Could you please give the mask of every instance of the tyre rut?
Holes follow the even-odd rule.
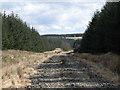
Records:
[[[32,84],[31,86],[27,86],[27,88],[97,88],[95,87],[100,88],[102,87],[107,88],[111,88],[116,87],[110,83],[110,82],[106,80],[100,75],[95,74],[90,67],[86,64],[81,61],[83,60],[78,60],[76,57],[62,53],[61,55],[61,53],[55,56],[54,56],[48,60],[47,60],[40,65],[36,67],[38,73],[30,78]]]

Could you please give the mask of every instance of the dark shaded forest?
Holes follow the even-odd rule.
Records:
[[[56,39],[58,38],[53,39],[45,38],[46,37],[41,37],[41,35],[32,27],[31,29],[30,26],[28,26],[26,22],[24,22],[19,18],[17,14],[16,15],[12,12],[10,15],[6,15],[5,10],[3,14],[0,14],[1,17],[2,15],[2,49],[4,50],[8,49],[23,50],[37,52],[42,52],[52,50],[56,48],[62,48],[63,50],[67,50],[72,49],[72,45],[74,41],[75,40]]]
[[[91,23],[90,21],[86,31],[85,32],[83,36],[82,41],[76,41],[76,44],[75,45],[77,46],[75,50],[75,52],[86,53],[94,53],[92,54],[101,53],[105,53],[110,52],[120,54],[120,2],[107,2],[103,8],[102,7],[101,11],[97,11],[95,12],[93,17],[92,18]]]
[[[62,36],[73,37],[76,35],[76,37],[81,36],[83,36],[82,41],[81,40],[77,40],[74,44],[75,52],[79,52],[84,53],[82,52],[89,53],[104,53],[111,52],[115,53],[120,54],[120,2],[107,2],[103,8],[102,7],[101,11],[96,11],[93,16],[92,19],[87,27],[87,29],[83,35],[81,34],[76,34],[56,35],[52,35],[53,36]],[[72,49],[72,45],[74,41],[75,40],[69,40],[54,38],[44,38],[51,35],[46,35],[41,36],[33,27],[31,28],[24,22],[16,15],[13,13],[10,15],[6,15],[5,12],[2,14],[1,13],[2,19],[2,49],[15,49],[31,51],[40,52],[51,50],[52,50],[59,47],[67,50],[70,49]]]

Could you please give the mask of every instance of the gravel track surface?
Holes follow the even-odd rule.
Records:
[[[91,68],[91,66],[89,66],[86,64],[81,61],[83,60],[78,59],[75,57],[66,53],[59,53],[58,55],[54,56],[48,60],[47,60],[38,66],[34,68],[38,69],[36,70],[39,72],[30,78],[32,84],[31,86],[27,86],[27,88],[102,88],[100,87],[107,88],[111,88],[116,86],[113,85],[108,81],[104,79],[101,75],[97,75]]]

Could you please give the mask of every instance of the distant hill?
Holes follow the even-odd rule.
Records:
[[[83,33],[78,33],[76,34],[51,34],[41,35],[42,37],[53,38],[59,38],[72,39],[81,39],[81,38],[83,35]]]

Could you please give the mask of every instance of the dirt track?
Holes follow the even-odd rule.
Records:
[[[32,84],[31,86],[26,86],[29,88],[61,88],[80,88],[84,87],[87,88],[102,87],[109,88],[114,87],[109,81],[105,80],[102,76],[97,74],[92,70],[91,66],[89,66],[86,64],[81,60],[73,56],[66,53],[60,53],[45,61],[41,64],[35,67],[34,68],[39,72],[33,76],[32,75],[30,79]]]

